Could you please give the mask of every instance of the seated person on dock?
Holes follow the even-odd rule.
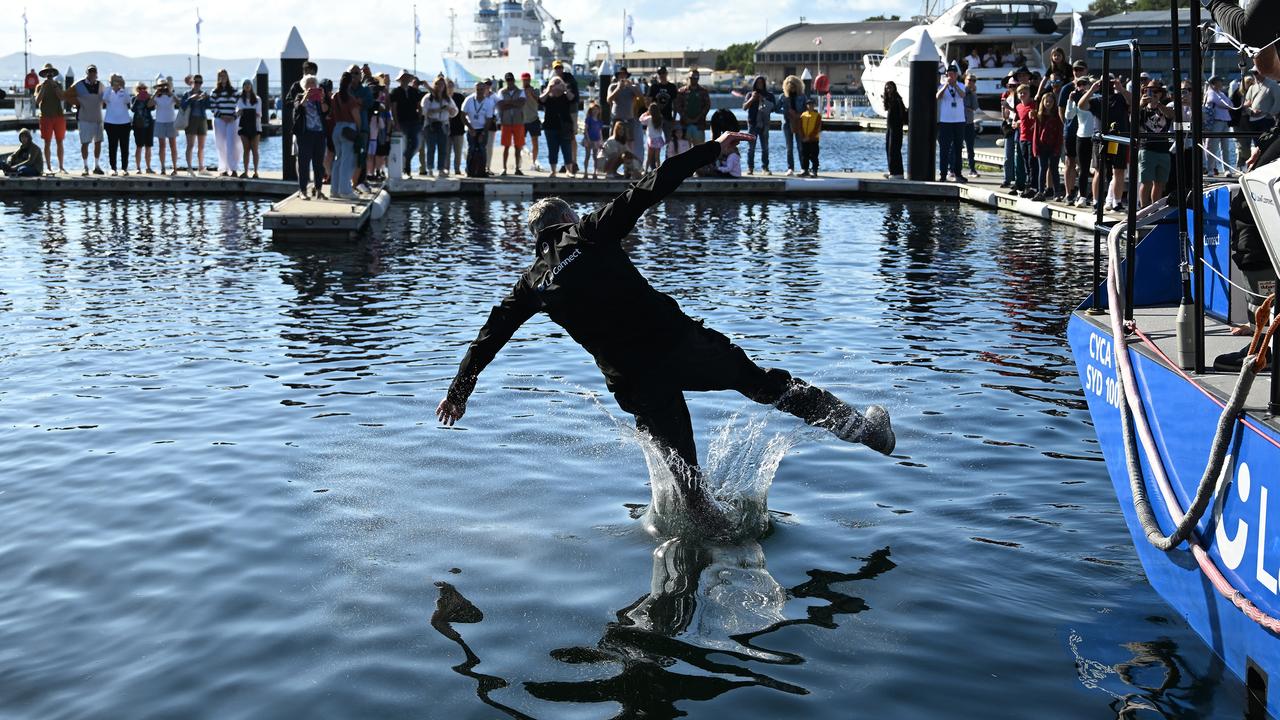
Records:
[[[538,312],[545,312],[592,355],[621,408],[635,416],[637,429],[647,433],[663,454],[692,517],[714,535],[728,527],[702,481],[685,391],[737,390],[756,402],[771,404],[849,442],[860,443],[887,455],[894,450],[895,440],[887,411],[874,405],[862,414],[829,392],[793,377],[786,370],[761,368],[726,337],[685,314],[674,299],[654,288],[632,263],[622,243],[645,211],[667,197],[688,177],[749,135],[727,133],[668,160],[620,195],[581,219],[562,198],[550,197],[535,202],[528,212],[528,227],[536,237],[536,258],[498,305],[467,350],[458,371],[435,413],[442,424],[452,425],[463,416],[480,374],[521,326]]]
[[[606,179],[616,177],[616,173],[621,166],[625,179],[635,179],[640,177],[642,173],[641,159],[631,151],[626,124],[622,122],[614,122],[613,131],[610,138],[603,143],[597,159],[597,165],[603,162],[603,170]]]
[[[38,146],[34,143],[31,131],[24,129],[19,132],[20,147],[15,151],[4,161],[0,163],[0,169],[7,177],[41,177],[44,164],[43,156]]]

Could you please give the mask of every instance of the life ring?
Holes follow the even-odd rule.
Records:
[[[825,74],[819,74],[814,82],[814,90],[819,94],[827,94],[830,89],[830,78]]]

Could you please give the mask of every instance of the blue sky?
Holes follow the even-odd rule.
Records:
[[[343,4],[312,0],[225,0],[199,3],[162,0],[66,0],[25,3],[21,0],[0,1],[0,55],[22,50],[21,13],[26,6],[35,54],[101,50],[133,56],[174,53],[194,54],[196,10],[203,19],[201,52],[210,57],[278,57],[290,27],[296,24],[313,57],[353,57],[361,55],[359,48],[377,47],[377,56],[368,59],[399,65],[410,65],[413,53],[412,6],[411,1],[369,0]],[[860,20],[877,12],[909,16],[920,11],[919,0],[734,0],[685,0],[679,3],[625,2],[618,0],[542,0],[549,11],[561,20],[567,37],[584,49],[589,39],[608,39],[618,52],[624,8],[635,16],[634,37],[640,49],[720,48],[729,43],[760,40],[766,33],[805,17],[811,22]],[[464,44],[470,35],[470,18],[477,4],[472,0],[421,0],[418,5],[423,37],[418,50],[419,67],[436,66],[440,52],[448,43],[447,9],[452,6],[458,14],[458,39]],[[338,7],[357,8],[341,18],[331,14]]]

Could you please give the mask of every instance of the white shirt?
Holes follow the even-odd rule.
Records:
[[[262,130],[262,104],[260,98],[256,99],[256,102],[251,104],[246,100],[242,98],[237,100],[235,108],[238,117],[243,110],[256,110],[256,129],[260,134]]]
[[[171,123],[175,122],[176,116],[176,102],[174,96],[170,94],[169,95],[157,96],[152,97],[155,103],[155,123]]]
[[[102,97],[105,105],[104,124],[129,124],[132,120],[130,109],[132,98],[126,89],[106,89]]]
[[[1098,120],[1088,108],[1088,100],[1086,97],[1083,108],[1076,100],[1069,100],[1064,114],[1068,122],[1075,118],[1078,122],[1077,127],[1077,138],[1091,138],[1097,131]]]
[[[938,88],[943,91],[938,101],[938,123],[962,123],[966,121],[964,105],[965,86],[958,82],[953,88],[944,82]]]
[[[480,100],[477,95],[471,94],[464,100],[462,111],[467,118],[472,129],[484,129],[487,119],[496,117],[496,101],[493,95],[487,96],[484,100]]]
[[[982,67],[982,61],[975,51],[966,57],[966,69],[972,69]]]
[[[420,103],[425,121],[429,124],[433,122],[448,122],[450,118],[456,116],[458,111],[451,97],[447,95],[443,101],[437,100],[429,93],[424,95]]]
[[[646,116],[641,118],[640,121],[645,130],[647,141],[647,147],[652,148],[662,148],[666,143],[665,130],[661,127],[655,127],[651,118]]]

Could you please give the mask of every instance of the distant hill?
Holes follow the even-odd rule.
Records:
[[[188,59],[194,71],[195,57],[180,54],[132,57],[106,52],[84,52],[71,54],[46,56],[32,56],[29,61],[37,70],[46,63],[52,63],[62,74],[72,67],[76,78],[83,78],[86,65],[96,64],[103,78],[112,73],[122,74],[130,85],[139,80],[152,84],[158,74],[172,75],[179,87],[188,70]],[[227,69],[234,83],[254,76],[261,61],[266,60],[270,80],[273,88],[279,83],[280,63],[278,58],[254,58],[222,59],[205,56],[201,58],[200,67],[207,82],[211,83],[218,69]],[[8,87],[20,83],[21,77],[14,73],[22,64],[21,52],[0,56],[0,86]],[[322,59],[316,59],[322,78],[337,79],[346,67],[364,62],[347,59]],[[400,71],[400,67],[371,62],[370,67],[376,73],[386,72],[394,78]],[[427,76],[439,71],[438,60],[419,66],[419,74]]]

